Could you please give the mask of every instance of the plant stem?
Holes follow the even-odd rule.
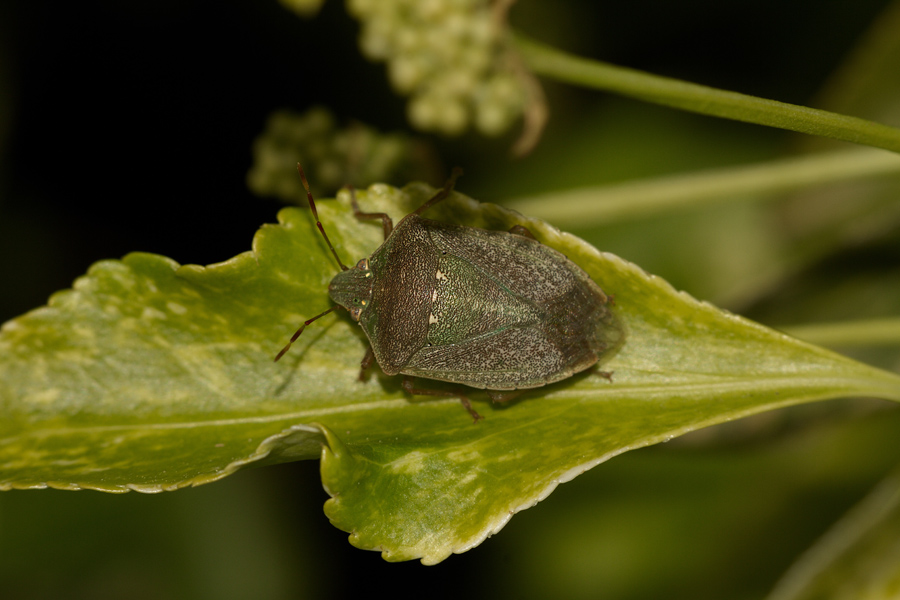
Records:
[[[855,346],[900,345],[900,317],[890,318],[795,326],[783,329],[790,335],[809,342],[827,346]]]
[[[858,118],[717,89],[571,55],[518,34],[514,38],[515,44],[524,61],[535,73],[566,82],[608,91],[626,96],[697,113],[821,136],[900,152],[900,129]]]
[[[719,169],[554,192],[511,200],[505,205],[522,213],[549,220],[562,227],[577,225],[583,227],[661,214],[664,210],[682,209],[699,205],[744,200],[750,195],[761,196],[783,193],[811,186],[871,177],[900,174],[900,157],[893,153],[867,148],[852,149],[781,159],[764,163]]]

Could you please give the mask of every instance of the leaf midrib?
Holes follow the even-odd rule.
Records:
[[[763,376],[751,378],[745,377],[740,381],[669,384],[631,384],[611,386],[607,389],[573,389],[556,391],[547,397],[576,400],[582,402],[600,401],[612,397],[623,400],[646,400],[662,396],[669,398],[681,394],[703,394],[707,396],[717,393],[725,394],[745,390],[758,394],[773,390],[815,388],[824,390],[823,395],[834,398],[848,391],[859,395],[870,394],[876,397],[900,401],[900,378],[886,372],[879,372],[884,383],[878,386],[872,377],[827,377],[820,374],[793,374],[789,376]],[[292,421],[299,423],[314,422],[330,415],[359,413],[390,408],[401,409],[410,405],[408,398],[396,398],[344,405],[324,407],[293,412],[222,419],[172,422],[150,422],[110,425],[47,427],[37,426],[18,436],[6,437],[7,442],[17,439],[84,433],[108,433],[136,430],[163,430],[194,429],[204,427],[228,427]],[[438,406],[458,403],[455,398],[427,400],[429,405]],[[527,424],[533,424],[535,420],[528,420]]]

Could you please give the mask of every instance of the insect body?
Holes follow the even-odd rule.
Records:
[[[329,286],[330,297],[340,306],[346,308],[367,334],[371,347],[363,361],[364,370],[374,356],[384,373],[445,381],[487,390],[494,401],[511,399],[520,390],[543,386],[569,377],[592,366],[615,351],[624,339],[623,331],[610,309],[611,300],[580,268],[557,251],[538,242],[525,227],[515,226],[509,233],[442,223],[421,217],[422,212],[449,196],[458,171],[441,191],[394,226],[387,214],[355,212],[357,218],[382,219],[386,241],[369,257],[335,275]],[[403,385],[410,393],[458,396],[477,422],[479,418],[464,393],[414,388],[407,377]],[[294,341],[316,317],[303,325],[290,342]]]

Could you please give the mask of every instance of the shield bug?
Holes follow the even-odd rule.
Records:
[[[360,379],[374,358],[386,375],[404,374],[403,389],[414,395],[457,396],[475,420],[481,419],[464,392],[415,388],[411,377],[439,380],[487,390],[493,401],[509,401],[522,390],[539,387],[568,378],[609,357],[624,341],[624,331],[611,310],[612,299],[580,268],[557,251],[538,242],[528,229],[518,224],[506,233],[433,221],[420,215],[449,196],[461,171],[457,169],[441,190],[396,225],[386,213],[364,213],[351,194],[356,219],[381,219],[385,241],[372,255],[349,268],[342,263],[321,223],[302,168],[297,165],[316,224],[342,269],[331,281],[328,294],[337,305],[305,322],[274,360],[281,358],[311,322],[343,306],[363,329],[371,344],[363,359]]]

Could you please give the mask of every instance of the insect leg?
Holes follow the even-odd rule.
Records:
[[[435,204],[447,198],[453,190],[456,181],[463,173],[462,169],[458,167],[454,167],[450,177],[444,185],[442,189],[438,191],[435,195],[410,214],[420,214]]]
[[[522,394],[526,390],[486,390],[493,403],[508,402],[513,400]]]
[[[371,365],[375,358],[373,349],[371,347],[368,347],[364,356],[361,362],[361,368],[358,379],[360,381],[365,381],[365,376],[366,372]]]
[[[475,423],[484,418],[472,408],[470,401],[467,396],[460,392],[433,389],[415,388],[413,382],[412,378],[408,376],[404,376],[402,386],[410,395],[423,395],[449,397],[457,397],[472,417]]]
[[[537,241],[537,238],[533,235],[529,229],[521,225],[514,225],[508,232],[512,234],[517,235],[531,239]]]
[[[354,215],[358,220],[369,219],[381,219],[383,227],[385,241],[389,237],[393,229],[393,222],[389,215],[385,213],[366,213],[361,211],[356,198],[355,188],[351,187],[348,187],[351,195],[351,202],[354,209]]]

